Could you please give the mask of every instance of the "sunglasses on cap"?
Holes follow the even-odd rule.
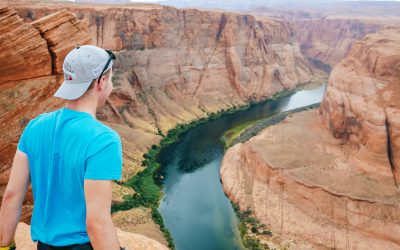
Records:
[[[115,54],[114,54],[109,50],[105,50],[110,56],[110,57],[107,61],[98,79],[98,83],[99,83],[101,78],[104,73],[104,72],[108,67],[112,60],[115,60],[116,58]]]

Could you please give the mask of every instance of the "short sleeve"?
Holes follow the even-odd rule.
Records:
[[[43,116],[47,114],[48,113],[43,113],[41,114],[35,118],[29,121],[27,125],[24,129],[23,133],[22,133],[18,144],[17,147],[18,150],[26,154],[28,154],[29,146],[28,148],[29,143],[28,139],[35,140],[35,132],[32,131],[34,128],[36,121],[42,117]]]
[[[27,140],[29,132],[29,124],[31,123],[28,123],[28,124],[25,128],[21,136],[18,144],[17,147],[18,150],[26,154],[28,154],[27,149]]]
[[[115,132],[105,132],[95,138],[93,142],[89,147],[86,156],[85,179],[100,180],[120,180],[122,173],[122,150],[121,141],[119,135]]]

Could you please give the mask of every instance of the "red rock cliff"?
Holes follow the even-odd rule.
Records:
[[[400,231],[399,156],[400,106],[400,66],[400,38],[398,29],[386,29],[376,34],[370,35],[355,43],[350,50],[348,56],[333,69],[320,110],[307,111],[292,115],[278,125],[268,127],[256,136],[246,142],[237,144],[228,150],[224,157],[221,169],[221,178],[226,194],[243,209],[251,208],[258,219],[274,231],[272,241],[280,241],[283,245],[287,244],[294,249],[400,249],[400,242],[396,234]]]
[[[157,5],[105,6],[68,5],[63,6],[16,7],[20,15],[27,20],[36,19],[64,7],[89,23],[89,29],[98,45],[110,49],[118,51],[114,81],[115,89],[106,107],[97,115],[103,120],[108,122],[122,134],[126,159],[139,165],[143,152],[152,144],[157,142],[160,138],[156,133],[160,130],[164,133],[178,123],[184,123],[216,111],[244,103],[250,100],[258,100],[263,99],[278,91],[295,87],[300,83],[309,81],[311,71],[293,38],[290,26],[283,22],[269,20],[260,21],[249,15],[242,15],[166,7]],[[137,170],[132,169],[132,164],[126,165],[124,175],[129,176]],[[139,142],[135,144],[127,139],[133,136]]]
[[[359,153],[356,157],[362,160],[366,160],[359,169],[374,176],[385,175],[393,176],[396,185],[400,185],[400,104],[399,100],[400,92],[399,84],[400,80],[400,38],[398,29],[387,29],[377,34],[371,35],[353,45],[348,56],[335,67],[331,74],[328,87],[323,101],[321,105],[321,112],[328,127],[334,136],[353,143],[359,147]]]
[[[317,61],[317,65],[322,66],[324,69],[329,70],[328,66],[333,67],[345,57],[353,42],[362,38],[368,34],[375,33],[386,27],[399,26],[400,20],[397,14],[390,15],[387,5],[383,5],[367,8],[368,3],[363,3],[358,7],[344,7],[341,3],[337,3],[327,8],[307,8],[303,5],[303,9],[283,10],[276,10],[265,8],[258,8],[250,12],[260,17],[270,17],[289,22],[293,26],[294,35],[299,43],[303,54],[312,59]],[[386,12],[381,10],[386,8]]]
[[[324,18],[312,20],[302,19],[304,20],[296,20],[293,24],[295,35],[300,44],[303,53],[311,58],[317,59],[333,67],[341,60],[345,57],[353,42],[364,37],[365,35],[379,31],[385,24],[381,21],[377,20],[373,21],[364,19],[359,20],[346,18],[333,18]]]
[[[151,6],[145,7],[88,7],[82,6],[64,7],[79,17],[88,21],[91,33],[97,45],[110,49],[120,51],[121,63],[119,68],[123,75],[122,80],[127,80],[146,91],[152,88],[178,88],[201,100],[205,88],[209,92],[229,91],[232,99],[263,98],[278,90],[292,87],[299,82],[304,82],[308,80],[310,71],[293,39],[291,28],[285,23],[271,20],[265,21],[259,21],[249,15],[239,15],[227,13],[208,12],[191,9],[176,9],[171,7]],[[61,7],[45,7],[17,8],[20,15],[29,20],[31,16],[35,19],[59,9]]]
[[[24,23],[14,10],[5,7],[0,9],[0,73],[0,108],[0,133],[0,193],[2,197],[9,175],[12,161],[20,135],[28,121],[43,112],[50,111],[61,106],[63,102],[51,97],[58,87],[61,79],[58,74],[60,69],[51,65],[57,65],[59,61],[63,59],[68,51],[77,45],[90,42],[91,38],[86,31],[83,21],[79,21],[70,13],[64,10],[30,24]],[[30,214],[29,204],[32,199],[29,194],[24,211],[22,219],[28,221]],[[76,34],[67,39],[62,28],[66,28],[69,32]]]

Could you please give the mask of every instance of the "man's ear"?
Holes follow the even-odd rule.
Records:
[[[105,82],[106,84],[105,78],[103,75],[100,80],[100,81],[97,82],[97,87],[99,90],[103,90],[105,87]]]

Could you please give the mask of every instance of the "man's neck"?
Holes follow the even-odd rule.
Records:
[[[85,99],[81,100],[77,99],[79,100],[67,101],[67,102],[65,106],[66,108],[82,112],[90,113],[88,114],[92,115],[95,119],[96,117],[97,102],[94,100]]]

